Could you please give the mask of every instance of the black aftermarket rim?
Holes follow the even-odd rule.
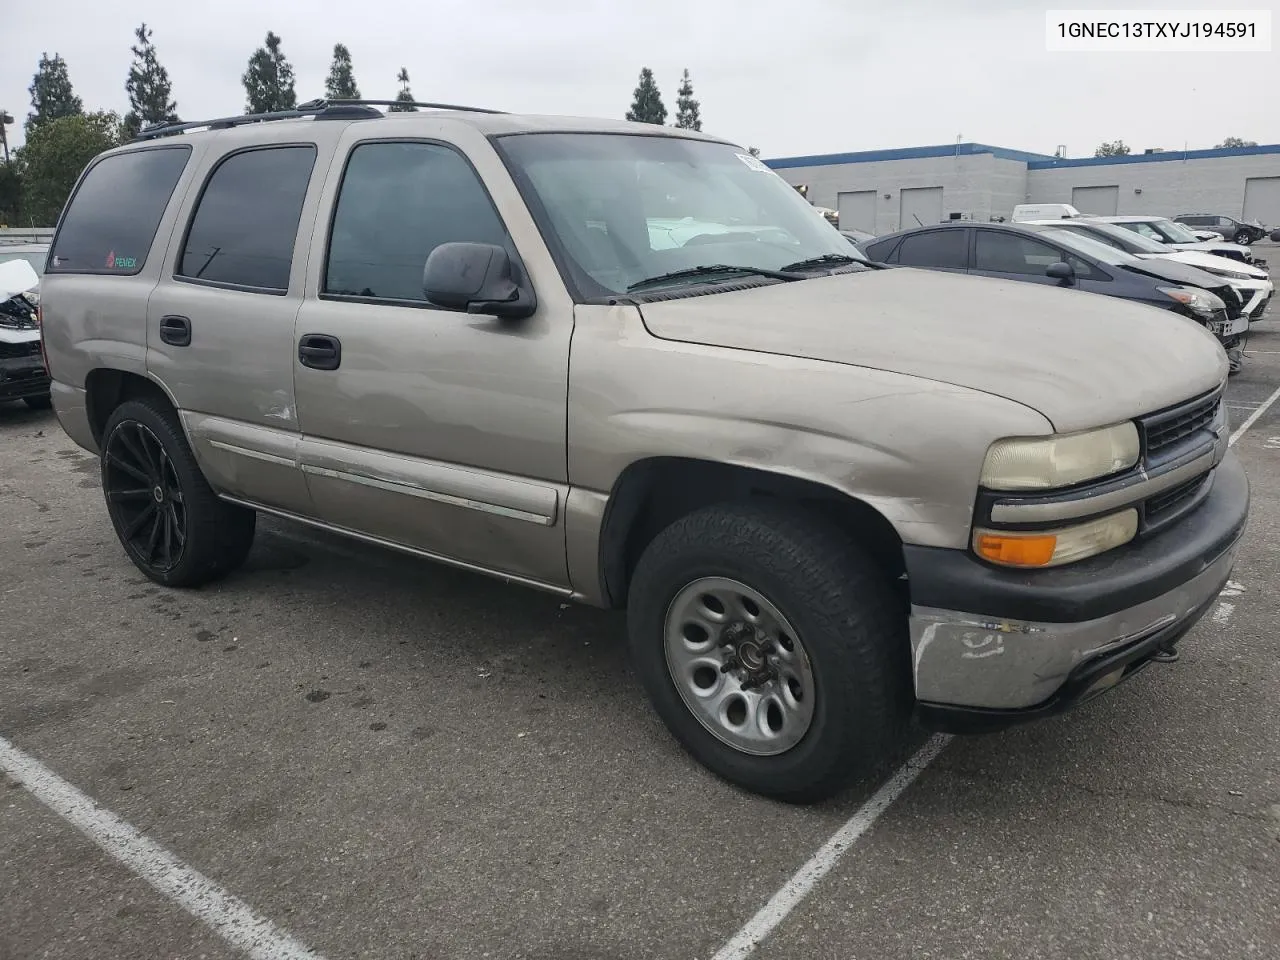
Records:
[[[108,504],[122,541],[128,549],[147,565],[158,570],[170,570],[180,559],[187,539],[187,516],[184,498],[174,466],[156,435],[146,426],[135,421],[127,421],[118,425],[107,439],[104,456],[104,489]]]

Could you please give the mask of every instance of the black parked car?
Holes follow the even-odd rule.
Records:
[[[1228,216],[1205,214],[1193,214],[1174,217],[1175,221],[1190,227],[1219,233],[1225,239],[1238,244],[1247,245],[1267,237],[1267,229],[1256,221],[1244,222]]]
[[[868,259],[878,262],[1044,284],[1113,296],[1164,308],[1198,321],[1216,335],[1228,353],[1234,373],[1239,370],[1241,358],[1240,341],[1249,324],[1236,291],[1221,277],[1175,261],[1139,259],[1112,246],[1055,225],[1007,224],[961,222],[908,229],[857,245]]]

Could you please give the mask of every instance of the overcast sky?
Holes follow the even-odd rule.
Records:
[[[1280,72],[1280,53],[1222,54],[1089,54],[1045,52],[1044,13],[1073,5],[1049,0],[448,0],[357,0],[226,0],[201,12],[188,0],[137,0],[129,4],[84,0],[7,0],[1,20],[0,105],[16,117],[10,144],[21,142],[21,123],[29,109],[28,86],[42,51],[62,54],[86,109],[128,110],[125,81],[134,27],[147,21],[183,119],[203,119],[243,111],[245,62],[271,29],[283,37],[283,50],[295,67],[299,101],[320,95],[335,41],[351,48],[358,85],[367,97],[393,97],[398,68],[408,67],[417,99],[464,103],[522,112],[622,117],[642,66],[653,68],[672,121],[680,71],[690,68],[707,131],[760,149],[766,158],[971,140],[1049,154],[1064,143],[1069,156],[1090,155],[1100,141],[1122,138],[1132,147],[1209,148],[1230,135],[1265,143],[1280,142],[1280,114],[1273,95]],[[1078,2],[1073,6],[1100,9],[1230,6],[1271,9],[1280,28],[1280,0]]]

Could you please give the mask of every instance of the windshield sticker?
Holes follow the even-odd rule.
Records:
[[[107,256],[105,265],[107,269],[131,269],[136,267],[138,261],[133,257],[121,257],[116,255],[114,251],[110,251]]]
[[[735,155],[749,168],[758,172],[773,173],[772,169],[759,159],[748,154],[739,154]]]

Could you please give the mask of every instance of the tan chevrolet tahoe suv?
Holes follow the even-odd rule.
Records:
[[[669,731],[708,769],[751,790],[800,803],[882,770],[915,716],[933,730],[980,731],[1063,710],[1173,652],[1227,579],[1248,514],[1249,484],[1228,443],[1222,399],[1228,361],[1211,334],[1167,312],[1089,294],[868,263],[783,180],[740,147],[692,131],[620,122],[524,116],[457,108],[383,114],[370,102],[312,102],[290,113],[167,126],[95,159],[82,176],[59,222],[42,285],[42,334],[58,421],[75,442],[100,456],[106,507],[128,557],[155,582],[193,587],[231,572],[250,552],[257,513],[272,514],[594,604],[626,609],[635,668]]]

